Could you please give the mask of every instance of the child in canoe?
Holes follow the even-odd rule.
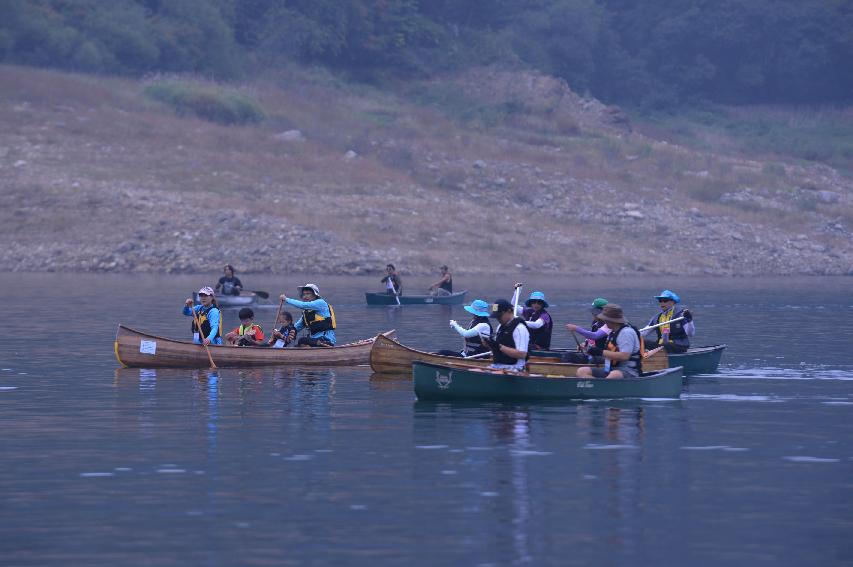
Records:
[[[264,334],[262,329],[258,324],[254,323],[254,313],[252,309],[248,308],[242,308],[238,314],[241,324],[225,336],[226,341],[233,346],[260,346],[264,344]]]
[[[294,323],[292,315],[287,311],[283,311],[275,324],[281,326],[277,329],[273,329],[271,336],[267,344],[274,348],[283,348],[289,346],[295,341],[297,332]]]

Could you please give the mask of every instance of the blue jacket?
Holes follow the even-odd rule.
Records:
[[[208,321],[210,322],[211,330],[210,334],[207,338],[211,341],[212,344],[222,345],[222,337],[216,337],[218,331],[220,331],[221,313],[217,307],[211,307],[207,314]],[[186,316],[192,317],[193,313],[193,310],[197,312],[204,308],[202,305],[194,305],[192,311],[189,307],[185,305],[182,312]],[[194,343],[201,344],[201,339],[194,339]]]
[[[315,311],[322,317],[327,318],[331,318],[331,311],[327,302],[321,298],[308,302],[287,297],[286,302],[291,305],[303,310],[311,310]],[[327,330],[321,332],[310,334],[310,338],[326,338],[332,345],[336,344],[335,330]],[[303,316],[295,324],[297,333],[306,327]]]

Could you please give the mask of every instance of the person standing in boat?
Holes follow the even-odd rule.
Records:
[[[494,338],[481,338],[483,344],[492,349],[493,361],[489,368],[524,371],[526,366],[530,336],[527,326],[521,317],[516,317],[514,313],[514,307],[508,300],[500,299],[491,305],[490,317],[498,319],[499,325]]]
[[[587,349],[587,353],[592,356],[602,356],[604,360],[604,367],[582,367],[577,370],[577,378],[615,378],[638,377],[641,371],[643,344],[639,331],[628,323],[620,306],[616,304],[611,303],[604,306],[601,313],[596,317],[606,323],[611,330],[607,338],[607,347],[603,349],[598,347],[591,347]]]
[[[395,266],[390,263],[386,265],[386,276],[381,279],[381,282],[386,285],[386,293],[390,295],[395,295],[399,296],[402,295],[402,285],[400,276],[397,274]]]
[[[280,294],[280,300],[303,310],[303,316],[294,324],[297,332],[303,329],[308,329],[309,336],[300,338],[297,346],[324,347],[334,346],[336,342],[335,330],[336,322],[334,311],[327,301],[321,297],[318,286],[312,283],[308,283],[300,288],[302,300],[289,298],[284,294]]]
[[[605,298],[596,298],[592,303],[590,310],[593,320],[589,329],[580,326],[572,323],[566,324],[566,329],[573,333],[577,333],[584,337],[584,341],[583,348],[597,347],[603,349],[607,347],[607,337],[611,331],[605,322],[596,317],[602,313],[603,307],[609,303]],[[571,352],[565,353],[562,357],[562,362],[573,363],[587,363],[592,362],[596,364],[603,363],[603,357],[592,357],[584,352]]]
[[[648,345],[650,350],[662,345],[667,353],[677,354],[686,352],[690,346],[690,339],[695,333],[695,327],[692,314],[688,309],[676,307],[680,302],[680,297],[672,291],[666,289],[654,298],[659,301],[660,312],[651,318],[647,326],[657,325],[661,323],[665,324],[649,330],[644,333],[644,337],[656,334],[656,343]],[[679,321],[672,321],[680,318],[684,319]]]
[[[449,295],[453,293],[452,276],[447,265],[444,265],[440,267],[441,278],[429,286],[428,291],[431,295]]]
[[[208,345],[213,344],[218,345],[222,344],[221,332],[222,324],[221,312],[215,302],[214,290],[208,286],[200,288],[197,294],[201,305],[194,305],[193,298],[188,298],[183,309],[183,315],[192,317],[195,312],[195,317],[192,324],[193,343]],[[199,330],[194,321],[197,317],[201,329]]]
[[[252,309],[245,307],[239,310],[238,317],[241,322],[241,324],[233,330],[225,335],[225,339],[228,344],[238,346],[263,346],[263,342],[265,337],[262,328],[254,322],[254,313]]]
[[[224,266],[224,276],[219,278],[218,282],[215,287],[215,291],[218,292],[221,290],[223,295],[230,295],[239,296],[243,286],[239,278],[238,279],[235,275],[234,267],[229,264]]]
[[[462,336],[464,343],[462,352],[457,351],[443,350],[437,353],[445,356],[468,357],[488,352],[489,348],[482,343],[481,337],[488,339],[492,336],[493,329],[489,319],[489,305],[485,300],[478,299],[463,308],[474,316],[469,323],[467,328],[463,328],[454,320],[450,320],[450,327]]]
[[[546,350],[550,349],[553,323],[549,313],[545,310],[549,305],[545,298],[544,292],[539,291],[533,291],[525,304],[525,308],[522,312],[522,317],[525,321],[530,333],[530,344],[532,349],[541,350]]]

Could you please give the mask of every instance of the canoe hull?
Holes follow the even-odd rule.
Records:
[[[221,308],[232,308],[254,306],[259,302],[259,297],[253,293],[247,292],[237,296],[231,295],[217,295],[216,298],[217,305]],[[199,299],[197,293],[193,293],[194,302],[199,303]]]
[[[400,305],[450,305],[463,304],[467,290],[462,291],[443,296],[439,295],[434,296],[428,295],[399,295]],[[392,294],[365,292],[367,305],[397,305],[395,298]]]
[[[727,347],[726,343],[712,346],[690,348],[687,353],[679,354],[667,354],[663,351],[655,355],[655,358],[666,359],[666,367],[672,368],[681,366],[685,376],[700,374],[717,373],[723,352]],[[550,350],[546,351],[531,351],[531,356],[535,357],[559,359],[564,351]],[[659,363],[652,361],[644,361],[644,369],[655,371],[659,369]]]
[[[570,377],[547,377],[539,375],[509,374],[455,366],[413,362],[414,390],[419,400],[439,401],[444,400],[494,400],[501,401],[602,399],[625,398],[679,398],[682,388],[682,371],[681,367],[667,369],[649,376],[627,379],[581,379]]]
[[[278,349],[259,347],[236,347],[212,345],[209,349],[214,362],[219,367],[240,367],[290,365],[297,366],[348,366],[368,363],[373,338],[350,344],[325,348],[292,348]],[[122,366],[150,368],[209,368],[210,363],[204,348],[189,341],[174,340],[138,331],[119,324],[114,345],[116,358]],[[394,331],[389,331],[381,336],[393,336]]]
[[[370,364],[373,371],[378,374],[387,375],[398,375],[411,376],[413,361],[420,361],[438,364],[451,364],[471,368],[484,368],[491,364],[491,357],[472,359],[444,356],[423,351],[419,351],[403,345],[393,339],[380,335],[374,340],[370,353]],[[544,360],[532,359],[527,363],[531,373],[561,376],[574,376],[578,368],[586,365],[548,362]]]

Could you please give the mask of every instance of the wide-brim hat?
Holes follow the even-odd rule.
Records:
[[[676,303],[680,303],[680,297],[674,292],[667,289],[663,291],[658,295],[654,298],[658,300],[664,299],[671,300]]]
[[[597,315],[597,319],[610,323],[626,324],[627,322],[622,309],[619,305],[610,303],[604,306],[601,313]]]
[[[533,301],[539,301],[543,303],[543,307],[545,308],[549,307],[549,305],[545,298],[544,292],[539,291],[533,291],[527,301],[525,303],[525,307],[530,307]]]
[[[602,312],[604,306],[608,304],[607,300],[599,297],[594,300],[591,305],[590,310],[593,316],[596,316]]]
[[[465,305],[463,309],[472,314],[476,316],[485,317],[489,317],[489,304],[483,300],[478,299],[473,301],[470,305]]]
[[[321,297],[319,287],[315,284],[311,283],[307,283],[299,288],[300,292],[302,292],[307,289],[312,291],[318,298]]]

